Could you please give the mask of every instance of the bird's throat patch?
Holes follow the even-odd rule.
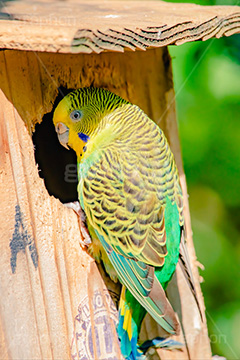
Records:
[[[80,133],[79,131],[78,136],[83,142],[87,143],[87,141],[91,138],[89,136],[81,132]]]

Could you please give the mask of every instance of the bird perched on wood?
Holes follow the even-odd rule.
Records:
[[[178,333],[179,325],[174,312],[165,294],[165,290],[175,270],[179,257],[180,240],[184,222],[183,215],[183,200],[177,168],[167,140],[161,129],[138,107],[107,90],[101,88],[87,87],[71,92],[60,101],[55,110],[53,120],[60,143],[67,148],[71,147],[77,153],[78,169],[78,194],[81,207],[85,213],[87,226],[92,240],[86,242],[89,251],[97,261],[102,261],[109,276],[114,280],[118,279],[123,284],[119,308],[119,322],[117,330],[122,353],[126,359],[141,359],[145,350],[137,343],[142,320],[147,312],[170,334]],[[165,346],[166,340],[158,339],[158,346]]]

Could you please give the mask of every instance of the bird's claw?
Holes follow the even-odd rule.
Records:
[[[78,201],[74,201],[74,202],[65,203],[64,206],[71,209],[75,211],[75,212],[78,216],[79,223],[80,229],[82,236],[81,240],[80,238],[80,243],[83,247],[87,247],[92,243],[90,235],[86,225],[86,217],[84,212],[81,207],[79,202]]]

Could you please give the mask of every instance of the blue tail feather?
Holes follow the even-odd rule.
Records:
[[[176,349],[180,349],[184,345],[170,338],[165,338],[157,337],[151,340],[146,340],[143,344],[139,345],[138,342],[138,337],[142,321],[146,313],[145,309],[141,306],[129,291],[123,286],[119,306],[119,322],[117,328],[117,332],[119,337],[120,343],[121,352],[126,360],[146,360],[146,353],[150,347],[169,349],[170,350]]]
[[[125,359],[130,360],[144,360],[145,356],[143,355],[143,351],[139,349],[138,342],[138,338],[140,325],[145,314],[145,310],[136,300],[127,289],[123,285],[119,307],[119,323],[117,329],[118,336],[119,336],[121,352]]]

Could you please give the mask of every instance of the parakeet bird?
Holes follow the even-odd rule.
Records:
[[[165,294],[165,290],[175,270],[179,257],[181,233],[184,221],[183,216],[183,200],[177,168],[167,140],[163,132],[141,109],[111,92],[102,88],[86,87],[71,92],[60,101],[55,110],[53,120],[60,143],[75,150],[78,163],[78,192],[80,204],[86,215],[87,223],[92,240],[88,250],[95,259],[103,262],[107,272],[114,281],[117,277],[123,286],[119,306],[119,323],[117,328],[122,354],[127,359],[142,359],[144,351],[138,344],[138,337],[142,320],[147,312],[170,334],[178,333],[179,325],[174,312]]]

